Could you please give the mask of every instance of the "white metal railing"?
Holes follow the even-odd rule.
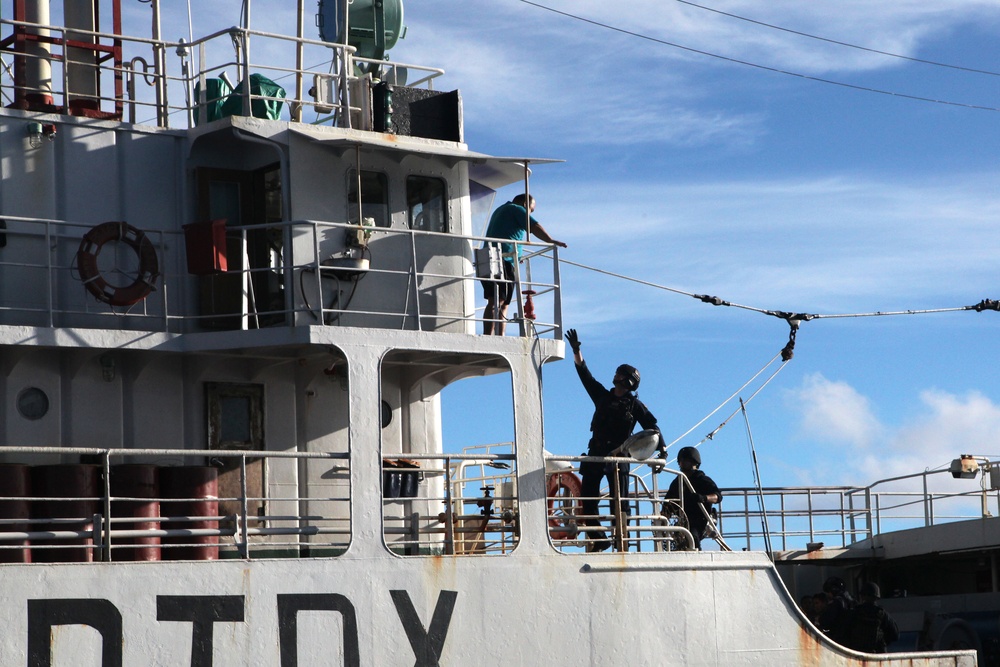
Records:
[[[355,73],[355,63],[369,64],[390,79],[403,69],[409,73],[408,86],[433,88],[433,81],[445,73],[441,69],[415,64],[354,57],[354,47],[267,32],[231,27],[189,41],[172,41],[0,19],[0,51],[6,65],[0,69],[0,92],[10,105],[23,106],[24,95],[51,96],[52,100],[50,111],[60,113],[82,98],[99,109],[99,116],[165,127],[191,127],[209,116],[208,80],[223,75],[235,84],[234,100],[224,115],[251,115],[255,102],[280,104],[282,116],[294,122],[331,123],[351,127],[351,112],[361,109],[350,100],[351,83],[359,78]],[[14,74],[25,62],[42,60],[53,70],[49,82],[42,86],[26,81],[14,82]],[[71,90],[67,65],[85,67],[95,73],[98,94]],[[73,49],[64,48],[68,32],[77,40],[88,38],[95,43],[93,60],[72,61]],[[255,94],[246,83],[254,73],[266,77],[283,89],[279,95]],[[316,96],[316,84],[330,83],[331,99]],[[18,50],[17,44],[27,39],[36,44],[45,44],[44,49]],[[304,110],[313,110],[316,116],[306,120]]]
[[[262,323],[341,325],[345,315],[368,316],[365,327],[434,330],[459,322],[471,325],[481,321],[483,312],[434,312],[420,306],[425,296],[452,289],[455,303],[462,307],[464,290],[471,290],[478,302],[480,287],[471,262],[472,248],[486,240],[480,237],[416,230],[378,228],[363,251],[371,265],[358,277],[338,277],[338,268],[329,262],[344,251],[322,251],[330,243],[340,245],[341,234],[358,229],[355,224],[313,221],[293,221],[251,226],[227,226],[227,234],[239,237],[263,229],[279,233],[285,240],[283,257],[290,263],[228,271],[223,275],[236,276],[235,287],[243,297],[239,309],[203,312],[194,293],[200,278],[187,273],[183,259],[184,240],[182,231],[146,230],[156,250],[161,273],[148,297],[128,309],[115,309],[94,299],[81,285],[74,254],[90,225],[57,220],[8,216],[0,232],[4,236],[7,251],[0,255],[0,272],[4,277],[4,286],[0,286],[0,323],[25,326],[73,326],[83,328],[126,328],[135,330],[180,333],[202,329],[206,320],[227,319],[238,324],[226,328],[258,328]],[[534,291],[535,319],[522,328],[522,335],[560,336],[561,325],[558,247],[525,242],[531,256],[534,281],[520,280],[520,288]],[[406,294],[401,306],[395,307],[377,299],[354,298],[360,282],[381,280]],[[254,293],[255,277],[267,275],[280,285],[285,300],[276,308]],[[293,257],[291,238],[306,235],[311,241],[295,247],[311,249],[305,258]],[[426,263],[426,253],[453,258],[452,262]],[[330,295],[342,292],[349,296],[334,302]],[[522,313],[514,318],[524,324]]]
[[[269,466],[270,476],[294,479],[302,461],[332,461],[349,472],[348,454],[211,450],[116,449],[5,446],[0,471],[4,484],[0,502],[0,562],[54,562],[75,561],[213,559],[230,555],[242,558],[300,557],[314,553],[329,555],[344,552],[350,540],[350,498],[346,496],[282,495],[282,488],[304,489],[304,484],[276,484],[254,489],[248,482],[247,463]],[[93,461],[87,464],[38,464],[55,457]],[[136,484],[136,461],[144,470],[148,484]],[[175,481],[168,489],[164,480],[169,472]],[[249,515],[252,504],[259,504],[262,511]],[[171,459],[174,465],[147,463]]]
[[[302,465],[333,463],[339,472],[350,475],[349,454],[214,450],[119,449],[40,447],[3,447],[5,463],[0,463],[0,562],[40,562],[241,558],[294,558],[342,553],[349,546],[352,532],[349,485],[341,495],[316,494]],[[399,555],[494,555],[511,553],[520,539],[520,515],[513,443],[501,443],[483,451],[418,455],[383,453],[383,532],[386,546]],[[680,499],[671,514],[655,480],[650,488],[635,474],[620,499],[630,507],[621,532],[612,537],[615,551],[686,551],[695,547]],[[613,512],[587,517],[580,510],[582,498],[556,491],[547,496],[548,528],[553,545],[560,551],[579,552],[595,540],[594,531],[611,529],[616,522],[615,488],[602,495]],[[642,463],[633,459],[546,456],[546,462],[603,461],[609,463]],[[265,471],[252,478],[270,480],[255,488],[248,470],[258,464]],[[728,547],[716,530],[706,535],[728,551]],[[576,475],[571,465],[548,475]],[[602,528],[583,524],[590,517],[605,524]],[[681,474],[654,464],[656,473]],[[88,462],[49,465],[53,459]],[[147,474],[160,482],[138,484]],[[410,480],[393,480],[392,475],[412,475]],[[167,485],[168,472],[175,481]]]
[[[825,547],[844,548],[882,533],[991,516],[994,510],[1000,514],[1000,491],[977,484],[967,491],[935,491],[930,488],[930,479],[949,471],[935,470],[879,481],[867,487],[834,486],[822,487],[795,487],[735,488],[723,489],[724,500],[720,514],[720,524],[728,539],[748,549],[765,550],[765,533],[769,537],[771,549],[775,551],[806,549],[810,543],[823,543]],[[904,490],[884,488],[901,482],[919,483],[919,490]]]
[[[666,498],[667,489],[675,477],[691,491],[690,483],[680,471],[666,468],[662,460],[643,461],[624,457],[557,456],[548,454],[546,458],[546,471],[549,479],[547,499],[550,537],[555,547],[562,551],[573,552],[594,547],[601,533],[607,534],[613,551],[664,551],[689,550],[697,548],[689,528],[689,512],[699,512],[709,522],[704,539],[714,541],[722,551],[730,550],[720,530],[716,529],[714,516],[707,515],[703,507],[685,507],[683,497],[672,501]],[[568,493],[567,485],[553,480],[553,476],[567,474],[578,475],[580,462],[595,462],[607,465],[630,464],[627,489],[602,487],[600,496],[593,498],[612,513],[591,515],[584,514],[582,501],[589,498]],[[621,510],[621,504],[627,505],[627,516],[616,516]],[[616,494],[620,501],[614,502]]]
[[[492,453],[453,453],[417,455],[383,455],[383,476],[416,475],[410,488],[397,495],[384,493],[391,485],[383,483],[383,527],[386,544],[398,555],[497,555],[510,553],[518,544],[519,528],[515,460],[512,443],[492,446]],[[408,462],[407,468],[392,464],[400,461]]]

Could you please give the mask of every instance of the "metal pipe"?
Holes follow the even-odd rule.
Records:
[[[249,558],[249,542],[247,532],[247,524],[248,502],[247,497],[248,493],[247,486],[246,463],[246,455],[240,456],[241,509],[240,525],[241,533],[241,542],[238,546],[241,555],[245,558]]]
[[[63,9],[65,24],[68,29],[65,35],[67,43],[71,41],[92,47],[65,46],[65,66],[68,85],[66,92],[68,106],[76,102],[82,102],[89,107],[99,104],[98,70],[96,49],[97,39],[94,33],[97,29],[94,3],[77,0],[65,0]],[[85,32],[76,32],[72,28],[77,28]]]
[[[29,105],[33,103],[53,104],[52,89],[51,56],[50,44],[42,39],[24,39],[24,55],[16,58],[15,72],[19,70],[24,73],[19,77],[15,74],[15,79],[22,78],[22,85],[15,90],[15,99]],[[49,0],[26,0],[24,4],[25,13],[23,21],[46,26],[50,23]],[[22,34],[48,38],[52,33],[46,28],[24,28]],[[21,29],[15,29],[16,36]]]
[[[297,27],[296,58],[295,97],[295,102],[290,105],[291,118],[292,122],[301,122],[302,115],[304,55],[304,43],[300,40],[304,39],[304,0],[299,0],[297,11]]]

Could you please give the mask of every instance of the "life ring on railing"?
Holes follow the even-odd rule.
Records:
[[[582,483],[580,478],[571,471],[549,474],[546,489],[548,515],[549,533],[552,540],[565,540],[574,539],[578,533],[577,518],[582,512]]]
[[[122,221],[112,221],[99,224],[89,230],[83,237],[76,258],[78,272],[87,290],[100,301],[115,306],[130,306],[142,300],[153,291],[155,280],[159,276],[158,259],[154,245],[142,231]],[[97,258],[103,246],[110,241],[122,241],[135,251],[139,264],[136,278],[131,284],[124,286],[117,286],[110,283],[99,270]]]

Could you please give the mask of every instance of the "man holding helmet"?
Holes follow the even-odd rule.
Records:
[[[610,391],[592,376],[582,356],[581,345],[575,329],[569,329],[565,336],[574,354],[575,367],[585,389],[595,405],[595,410],[590,427],[592,436],[589,442],[587,456],[607,457],[631,435],[637,422],[645,429],[655,428],[658,421],[634,393],[639,384],[640,376],[636,368],[627,364],[617,367]],[[583,521],[586,526],[602,526],[597,518],[600,490],[603,478],[607,477],[610,487],[613,491],[616,472],[619,492],[624,494],[628,487],[629,464],[621,463],[617,465],[589,461],[581,463]],[[587,532],[587,551],[604,551],[612,546],[604,531]],[[623,521],[628,514],[628,503],[624,501],[620,504]]]
[[[683,475],[690,484],[683,484],[683,507],[688,519],[688,527],[694,538],[696,548],[701,549],[700,544],[705,535],[709,520],[707,514],[713,504],[721,501],[722,495],[716,484],[707,474],[700,470],[701,456],[697,448],[688,446],[680,449],[677,455],[677,462]],[[677,476],[671,483],[665,498],[681,499],[681,477]]]

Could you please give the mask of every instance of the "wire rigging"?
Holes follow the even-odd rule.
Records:
[[[770,72],[859,91],[878,94],[921,102],[985,111],[1000,112],[1000,108],[926,97],[838,81],[755,63],[694,48],[614,26],[560,10],[528,0],[518,0],[522,3],[576,20],[619,33],[697,54],[729,62]]]
[[[676,0],[676,2],[760,26],[800,36],[841,46],[885,56],[928,65],[958,70],[966,72],[994,76],[1000,76],[1000,72],[978,69],[903,55],[862,46],[783,27],[727,12],[685,0]]]
[[[826,319],[897,316],[969,311],[982,312],[988,310],[1000,312],[1000,300],[984,299],[976,304],[944,308],[926,309],[909,309],[905,310],[826,314],[784,311],[762,308],[733,302],[714,296],[689,292],[661,284],[632,277],[576,262],[561,257],[559,262],[586,270],[685,296],[691,297],[710,305],[733,307],[771,316],[786,320],[792,327],[797,329],[798,323],[819,319]]]
[[[749,451],[750,450],[754,481],[757,493],[762,526],[762,533],[765,545],[765,550],[769,557],[773,560],[773,555],[770,537],[764,498],[757,457],[748,415],[744,401],[740,398],[740,402],[741,410],[744,417]]]
[[[689,435],[696,429],[703,424],[713,415],[720,411],[724,406],[728,404],[743,390],[773,364],[779,355],[776,354],[756,373],[712,411],[663,448],[668,449],[676,444]],[[716,433],[720,430],[731,417],[731,415],[699,443],[712,439]],[[770,382],[777,373],[773,373],[766,381],[763,386]]]
[[[717,407],[686,431],[664,447],[669,450],[729,403],[780,357],[782,363],[750,396],[745,402],[740,398],[740,407],[733,411],[713,430],[694,446],[697,447],[710,440],[737,414],[771,382],[793,357],[796,339],[801,323],[817,319],[830,319],[856,317],[894,316],[969,311],[982,312],[988,310],[1000,312],[1000,300],[984,299],[973,305],[932,309],[910,309],[902,311],[881,311],[862,313],[821,314],[771,310],[730,302],[718,297],[694,293],[575,262],[561,257],[561,263],[623,280],[690,297],[714,306],[730,306],[783,319],[789,324],[789,337],[786,346],[762,368]]]

